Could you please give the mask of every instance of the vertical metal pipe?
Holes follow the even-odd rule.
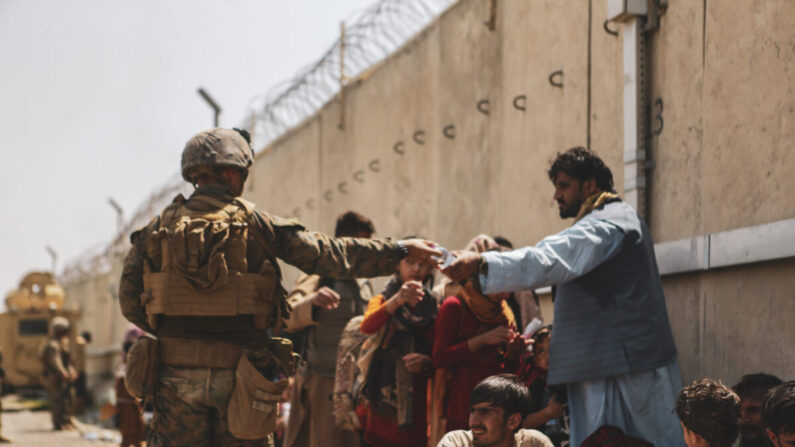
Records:
[[[646,218],[646,202],[645,198],[646,180],[645,164],[646,160],[646,118],[645,114],[646,106],[646,79],[645,48],[642,17],[633,17],[623,23],[623,78],[624,82],[623,93],[624,141],[624,200],[635,208],[642,217]]]

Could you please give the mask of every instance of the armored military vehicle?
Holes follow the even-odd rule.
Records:
[[[73,349],[85,349],[74,341],[77,333],[75,325],[79,318],[79,311],[66,309],[64,305],[64,289],[56,283],[52,274],[48,272],[32,272],[24,276],[17,289],[9,293],[5,299],[6,311],[0,314],[0,348],[3,354],[3,367],[7,373],[2,385],[14,388],[33,388],[41,386],[39,381],[42,370],[40,355],[40,348],[47,341],[49,321],[56,316],[65,317],[72,325],[71,338]],[[74,356],[84,362],[85,356],[74,352]],[[82,370],[84,365],[76,365],[78,371]]]

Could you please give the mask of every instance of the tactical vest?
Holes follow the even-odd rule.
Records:
[[[229,203],[208,196],[198,195],[191,197],[190,201],[199,201],[211,206],[209,211],[192,210],[187,205],[188,201],[180,194],[161,214],[158,228],[147,237],[146,252],[150,262],[144,264],[144,291],[141,297],[151,326],[157,330],[160,316],[224,316],[253,315],[256,329],[262,330],[278,326],[285,312],[284,291],[280,284],[281,272],[268,244],[261,235],[251,233],[252,239],[261,242],[267,255],[258,273],[250,273],[246,255],[249,239],[248,226],[255,208],[253,204],[237,197]]]

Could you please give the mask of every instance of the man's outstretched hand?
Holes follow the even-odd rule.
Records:
[[[402,241],[408,251],[408,257],[421,262],[427,262],[435,264],[438,262],[431,258],[433,257],[440,257],[443,253],[441,251],[435,248],[435,244],[429,241],[421,239],[407,239]]]
[[[441,270],[443,274],[444,274],[454,281],[460,281],[474,276],[478,271],[481,260],[481,254],[475,252],[465,251],[461,251],[459,252],[454,252],[456,259],[451,265]]]

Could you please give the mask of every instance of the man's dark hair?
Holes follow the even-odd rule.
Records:
[[[361,214],[354,211],[348,211],[338,217],[335,229],[335,237],[354,237],[358,234],[363,232],[372,234],[375,233],[375,227],[371,220]]]
[[[736,439],[739,433],[740,411],[740,400],[736,393],[721,383],[705,378],[694,382],[680,391],[675,408],[676,414],[686,428],[704,438],[713,447],[730,447]]]
[[[763,373],[744,375],[738,383],[731,388],[739,395],[741,399],[749,398],[754,399],[761,400],[769,389],[773,388],[781,384],[782,380],[775,376]]]
[[[580,181],[586,181],[595,178],[597,187],[603,191],[613,192],[613,177],[612,173],[599,156],[583,147],[578,146],[570,149],[563,153],[559,153],[547,172],[550,180],[554,183],[559,172],[562,172]]]
[[[789,381],[781,384],[773,389],[769,390],[763,401],[761,413],[762,418],[766,426],[777,435],[787,434],[788,435],[795,434],[795,381]]]
[[[504,410],[504,418],[507,419],[511,414],[519,413],[523,420],[529,413],[532,403],[530,393],[526,385],[515,374],[500,374],[488,377],[479,383],[474,389],[471,394],[470,401],[470,406],[481,403],[489,403]]]
[[[502,236],[496,236],[492,239],[499,245],[506,248],[513,249],[513,245],[510,240]]]

